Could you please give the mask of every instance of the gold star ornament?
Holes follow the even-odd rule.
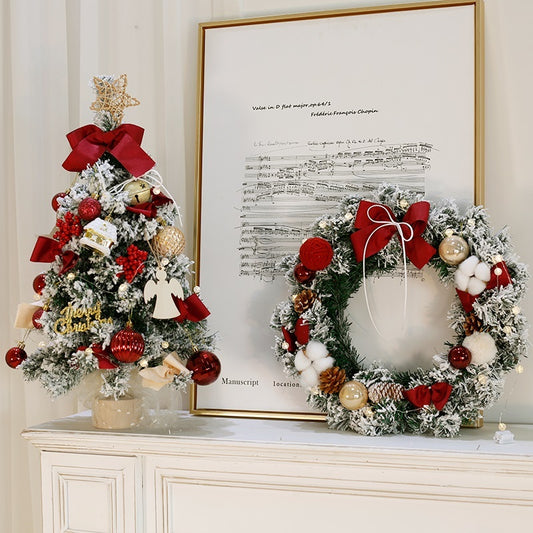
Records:
[[[90,109],[97,112],[101,112],[106,111],[110,114],[117,126],[121,123],[124,113],[124,108],[133,106],[140,105],[140,101],[126,93],[127,81],[127,74],[122,74],[119,78],[107,77],[94,77],[93,82],[97,94],[96,99],[91,105]]]

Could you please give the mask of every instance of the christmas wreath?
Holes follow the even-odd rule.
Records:
[[[270,325],[278,331],[274,350],[288,374],[297,376],[309,391],[308,404],[325,413],[329,427],[370,435],[407,432],[430,433],[440,437],[456,437],[463,422],[477,418],[480,410],[491,406],[502,392],[505,374],[518,365],[527,348],[527,323],[518,304],[526,289],[527,269],[513,254],[508,230],[495,234],[490,229],[486,209],[473,205],[462,215],[454,201],[447,200],[436,206],[422,200],[421,195],[384,184],[369,201],[350,196],[341,202],[337,212],[319,217],[311,228],[312,236],[303,243],[297,255],[285,259],[283,265],[292,295],[276,307]],[[418,269],[432,267],[446,286],[454,287],[457,295],[448,314],[453,340],[447,342],[441,353],[426,355],[433,359],[430,371],[420,368],[400,372],[376,362],[365,365],[350,336],[350,320],[345,311],[351,296],[363,286],[366,294],[366,279],[371,276],[379,276],[399,267],[406,270],[408,261]]]

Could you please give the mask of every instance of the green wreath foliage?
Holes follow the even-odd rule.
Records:
[[[508,230],[492,233],[487,212],[482,206],[470,206],[463,215],[453,200],[447,200],[430,206],[428,223],[422,237],[437,249],[444,237],[452,231],[467,241],[471,254],[490,265],[503,258],[512,282],[503,287],[483,291],[473,303],[473,312],[493,339],[497,349],[496,355],[489,363],[471,364],[462,369],[452,366],[448,360],[449,348],[462,344],[466,336],[464,325],[467,314],[459,299],[455,298],[448,315],[451,337],[440,353],[427,355],[434,360],[430,371],[419,368],[401,372],[366,359],[357,349],[357,340],[350,337],[350,318],[346,312],[350,297],[360,289],[363,281],[363,266],[355,257],[350,239],[360,201],[359,197],[347,197],[339,204],[337,213],[325,215],[317,219],[311,229],[311,236],[323,238],[331,244],[334,254],[331,263],[325,269],[317,271],[311,283],[301,284],[295,279],[294,270],[300,259],[298,254],[286,258],[283,263],[291,295],[277,306],[271,320],[271,326],[278,332],[274,348],[276,356],[289,375],[299,376],[294,363],[297,351],[305,348],[305,344],[297,344],[290,352],[281,328],[293,333],[298,318],[304,319],[309,326],[309,340],[321,342],[333,358],[335,367],[344,370],[347,381],[358,381],[368,389],[376,384],[394,384],[407,390],[442,382],[451,384],[451,393],[445,405],[439,410],[433,404],[417,407],[405,398],[382,398],[359,409],[346,409],[340,401],[338,392],[325,392],[316,386],[309,389],[308,402],[313,408],[325,413],[328,426],[333,429],[350,430],[366,435],[409,433],[431,433],[439,437],[455,437],[465,421],[476,419],[480,411],[494,404],[502,392],[505,374],[515,368],[527,351],[527,322],[518,305],[525,292],[528,275],[526,266],[514,255]],[[399,222],[409,206],[423,198],[420,194],[406,191],[394,186],[385,185],[365,199],[390,207]],[[403,262],[402,248],[399,239],[393,237],[383,250],[366,259],[366,276],[381,276]],[[424,268],[434,268],[443,284],[453,290],[456,267],[445,263],[437,253]],[[301,313],[296,312],[292,298],[306,288],[317,296],[310,307]]]

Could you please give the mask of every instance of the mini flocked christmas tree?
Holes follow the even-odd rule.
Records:
[[[30,260],[50,264],[48,270],[34,278],[33,287],[40,299],[32,304],[20,304],[15,326],[27,329],[26,336],[33,330],[41,330],[44,334],[37,350],[27,356],[23,342],[7,351],[6,361],[12,368],[20,365],[27,380],[38,380],[54,396],[61,395],[80,383],[85,376],[101,370],[101,395],[116,399],[127,395],[133,373],[139,369],[145,385],[157,389],[168,383],[180,390],[193,380],[203,386],[217,379],[221,364],[212,352],[213,335],[209,333],[205,319],[209,312],[199,298],[199,288],[191,288],[188,279],[192,262],[182,253],[185,243],[183,232],[174,224],[180,220],[179,210],[154,167],[155,163],[140,146],[144,129],[132,124],[121,124],[124,108],[140,103],[126,93],[127,77],[99,76],[93,80],[97,97],[91,108],[95,112],[95,124],[84,126],[67,135],[72,151],[63,164],[64,168],[77,173],[71,187],[53,197],[52,206],[57,214],[56,226],[49,236],[39,236]]]

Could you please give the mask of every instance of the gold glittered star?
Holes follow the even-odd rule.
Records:
[[[122,74],[119,78],[115,79],[111,78],[107,79],[102,77],[94,77],[93,82],[97,93],[96,100],[91,104],[90,109],[97,112],[106,111],[110,113],[114,121],[117,125],[121,123],[124,113],[124,108],[139,105],[140,101],[132,97],[126,93],[127,81],[127,74]]]

